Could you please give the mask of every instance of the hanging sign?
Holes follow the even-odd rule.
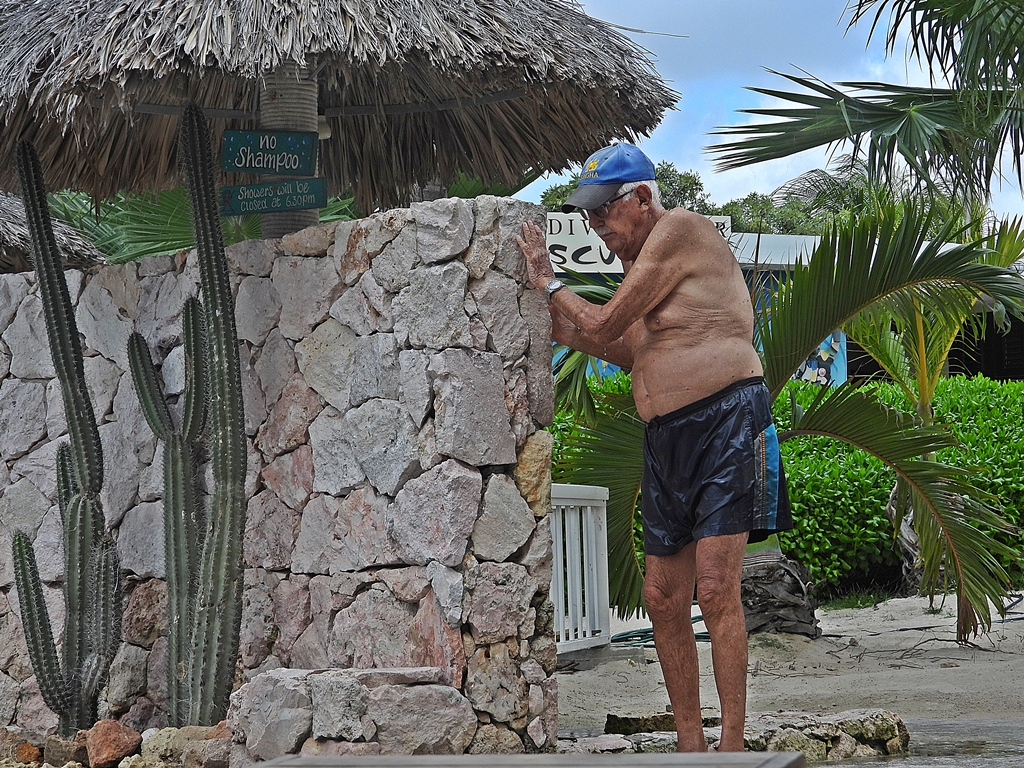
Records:
[[[326,205],[327,197],[325,180],[321,178],[308,178],[268,183],[220,188],[221,215],[231,216],[278,211],[321,208]]]
[[[282,132],[230,130],[224,132],[222,144],[222,170],[226,171],[295,176],[310,176],[316,173],[318,134],[314,132]]]

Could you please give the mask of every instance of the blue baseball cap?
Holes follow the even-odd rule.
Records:
[[[562,211],[567,214],[576,208],[590,210],[598,207],[612,198],[621,185],[628,182],[654,180],[655,176],[655,168],[653,162],[636,146],[624,142],[614,144],[597,151],[589,157],[583,167],[577,187],[562,206]]]

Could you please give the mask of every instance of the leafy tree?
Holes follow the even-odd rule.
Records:
[[[727,215],[731,217],[733,232],[776,234],[821,235],[825,218],[809,215],[806,204],[796,199],[786,200],[780,204],[772,196],[752,191],[747,196],[733,200],[709,212],[715,215]]]
[[[885,27],[887,50],[891,55],[905,30],[910,36],[909,51],[929,67],[932,80],[947,87],[914,88],[882,83],[842,83],[834,87],[811,77],[784,76],[810,94],[756,89],[790,104],[751,112],[778,120],[728,128],[720,132],[735,139],[710,149],[718,153],[720,168],[738,167],[829,144],[849,144],[860,160],[868,191],[911,186],[926,193],[936,208],[945,208],[944,216],[973,222],[971,235],[977,237],[983,227],[983,210],[1005,149],[1020,180],[1024,130],[1021,108],[1024,91],[1024,66],[1018,52],[1024,42],[1024,6],[1017,0],[959,0],[939,3],[932,0],[856,0],[850,4],[852,25],[869,19],[872,33]],[[925,422],[930,421],[935,386],[956,333],[963,325],[972,326],[972,308],[979,292],[966,292],[938,311],[899,301],[856,319],[848,330],[902,387]],[[1008,265],[1020,257],[1019,222],[1003,223],[990,235],[991,261]],[[996,303],[997,321],[1003,307]]]

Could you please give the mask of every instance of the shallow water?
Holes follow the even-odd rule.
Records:
[[[905,720],[911,735],[910,755],[906,757],[866,758],[826,764],[834,767],[874,766],[891,768],[1024,768],[1024,716],[1013,719],[964,719],[953,721],[923,720]]]

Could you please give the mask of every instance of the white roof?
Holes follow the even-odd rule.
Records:
[[[735,256],[742,266],[752,265],[756,262],[758,266],[767,268],[792,266],[800,256],[805,264],[809,262],[811,254],[821,238],[816,236],[739,233],[734,232],[729,241]]]

